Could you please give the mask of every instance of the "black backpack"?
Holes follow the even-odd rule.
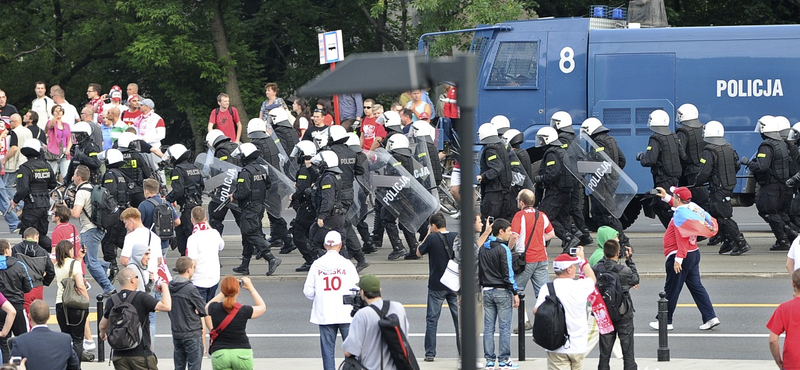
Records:
[[[596,286],[603,299],[608,311],[612,323],[616,323],[622,316],[622,309],[625,302],[625,298],[619,278],[619,273],[622,269],[620,265],[616,264],[610,271],[606,269],[605,265],[602,261],[595,266],[596,278],[597,279]]]
[[[83,207],[83,211],[94,225],[103,230],[107,230],[115,226],[119,223],[119,210],[117,202],[107,189],[103,186],[98,184],[92,186],[91,191],[83,186],[78,190],[90,191],[90,202],[92,209],[91,215]]]
[[[143,336],[142,327],[136,307],[131,304],[138,291],[130,291],[124,301],[120,298],[118,294],[113,294],[110,299],[114,304],[110,311],[108,318],[109,324],[106,330],[107,340],[113,350],[128,350],[136,348],[140,343]]]
[[[538,307],[535,314],[532,332],[534,342],[548,350],[555,350],[561,347],[568,341],[569,337],[567,330],[565,311],[563,306],[556,294],[553,282],[549,282],[547,285],[549,293],[545,298],[544,302]]]
[[[172,239],[175,235],[173,211],[169,204],[164,199],[159,203],[152,198],[146,200],[155,206],[152,217],[152,224],[150,228],[162,241]]]
[[[381,310],[371,304],[370,307],[376,311],[381,318],[378,323],[384,343],[387,345],[395,366],[399,370],[419,370],[420,368],[405,334],[402,330],[399,320],[396,314],[387,314],[391,302],[385,299]]]

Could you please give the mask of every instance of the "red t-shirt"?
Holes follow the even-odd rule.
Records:
[[[362,119],[361,128],[363,141],[362,150],[371,150],[376,137],[386,138],[386,132],[384,126],[376,123],[376,118],[370,118],[366,117]]]
[[[445,117],[450,118],[459,118],[459,107],[454,103],[445,103],[443,107],[443,112]],[[456,92],[456,87],[451,87],[446,96],[448,99],[455,100],[457,99]]]
[[[213,110],[210,115],[209,122],[213,123],[215,128],[220,130],[234,142],[236,139],[236,134],[237,126],[240,122],[238,111],[235,107],[231,107],[224,111],[218,108]]]
[[[782,356],[783,362],[783,369],[789,370],[796,369],[800,369],[800,308],[800,297],[796,297],[791,300],[783,303],[779,305],[766,325],[771,332],[778,335],[786,333],[783,348],[783,352]]]
[[[545,213],[540,211],[538,212],[539,216],[538,223],[536,221],[536,213],[534,208],[525,208],[515,214],[511,224],[511,231],[519,235],[515,249],[520,252],[524,251],[526,242],[528,241],[529,230],[534,227],[532,225],[536,222],[532,237],[526,255],[526,262],[529,263],[539,262],[548,260],[544,235],[553,231],[553,227]]]
[[[63,240],[68,240],[74,244],[75,259],[80,261],[83,274],[85,274],[85,265],[83,260],[78,257],[81,243],[80,240],[80,235],[77,227],[69,223],[59,223],[54,229],[51,236],[52,242],[52,249],[54,252],[58,243]]]
[[[132,111],[127,110],[122,112],[121,119],[126,125],[130,126],[134,125],[135,122],[138,117],[142,115],[142,110]]]
[[[323,121],[326,126],[330,126],[333,124],[334,120],[333,116],[329,114],[327,114],[323,117]]]

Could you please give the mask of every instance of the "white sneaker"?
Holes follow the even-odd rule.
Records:
[[[716,317],[714,317],[698,327],[701,330],[710,330],[715,327],[719,325],[720,325],[720,320]]]
[[[657,330],[659,329],[659,322],[657,321],[653,321],[655,322],[650,322],[649,325],[652,329]],[[668,324],[667,326],[667,330],[670,331],[671,331],[674,329],[673,324]]]
[[[91,351],[95,349],[96,349],[96,345],[94,341],[92,341],[84,339],[83,344],[84,351]]]

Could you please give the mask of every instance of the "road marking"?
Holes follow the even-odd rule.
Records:
[[[97,316],[96,312],[90,312],[88,315],[87,320],[92,322],[97,321]],[[49,325],[54,324],[58,324],[57,318],[55,315],[51,315],[47,323]]]
[[[687,333],[683,334],[677,333],[670,333],[669,337],[674,338],[678,337],[687,338],[768,338],[770,334],[731,334],[701,333],[693,334]],[[248,333],[247,336],[251,338],[317,338],[321,335],[317,333],[303,334],[254,334]],[[652,333],[635,333],[634,337],[658,337],[658,333],[654,332]],[[437,337],[455,337],[455,333],[437,333]],[[413,333],[406,335],[410,337],[424,337],[426,333]],[[172,334],[156,334],[156,338],[171,338]],[[493,337],[499,337],[499,333],[495,333]],[[511,334],[512,337],[518,337],[518,334]]]

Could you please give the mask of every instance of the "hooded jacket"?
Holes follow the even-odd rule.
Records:
[[[603,246],[607,240],[613,239],[620,233],[611,227],[607,226],[602,226],[598,228],[597,237],[597,245],[598,247],[589,258],[588,262],[590,266],[593,266],[602,259],[604,258]]]
[[[32,280],[28,273],[28,267],[23,263],[19,261],[14,257],[10,257],[0,256],[0,291],[16,309],[23,309],[24,303],[24,294],[30,292],[33,286]]]
[[[169,288],[172,299],[172,309],[169,313],[173,338],[180,339],[185,339],[202,335],[202,328],[201,317],[206,316],[205,303],[198,290],[188,279],[180,275],[176,275],[173,280],[169,283]]]
[[[479,251],[478,259],[479,263],[479,280],[482,287],[504,288],[511,291],[516,295],[517,288],[512,267],[512,255],[510,250],[505,241],[501,240],[494,236],[490,236]]]
[[[28,273],[32,282],[32,287],[49,286],[55,277],[54,265],[47,252],[36,242],[28,240],[24,240],[12,248],[12,255],[17,258],[24,261],[28,269]]]

